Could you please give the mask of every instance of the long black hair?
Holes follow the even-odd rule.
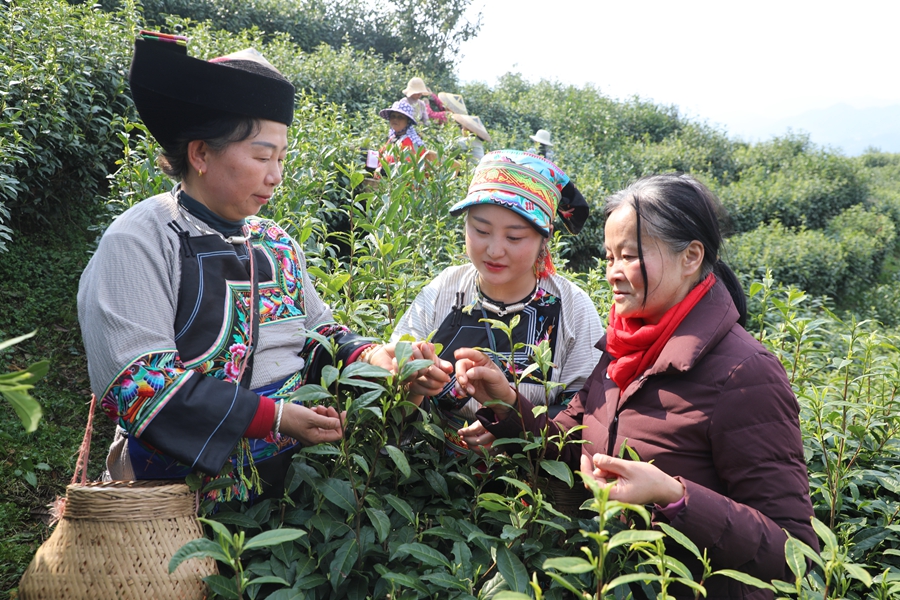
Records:
[[[689,175],[674,173],[646,176],[608,198],[604,210],[606,217],[623,205],[630,205],[635,212],[638,255],[645,289],[648,282],[642,247],[642,234],[657,238],[673,252],[681,252],[693,241],[699,241],[704,246],[704,256],[700,276],[701,281],[710,273],[714,273],[726,286],[739,313],[739,325],[745,326],[747,318],[747,302],[742,286],[732,269],[719,258],[719,251],[723,241],[720,225],[727,217],[719,199],[703,184]]]

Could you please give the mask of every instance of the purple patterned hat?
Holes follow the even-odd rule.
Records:
[[[414,117],[414,109],[405,98],[395,102],[388,108],[382,109],[379,113],[380,117],[386,120],[389,120],[391,112],[397,112],[402,114],[407,117],[412,125],[416,125],[416,121]]]

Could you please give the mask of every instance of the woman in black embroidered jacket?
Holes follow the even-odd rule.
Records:
[[[338,440],[342,434],[342,417],[332,408],[303,406],[285,400],[306,381],[319,381],[322,365],[332,363],[331,355],[303,331],[312,330],[335,341],[339,347],[335,360],[346,364],[359,359],[391,369],[394,347],[371,343],[337,324],[310,282],[301,247],[273,221],[253,218],[280,185],[294,103],[294,87],[254,49],[204,61],[187,56],[185,38],[144,31],[137,41],[129,78],[135,103],[145,124],[162,147],[161,167],[178,183],[172,191],[144,200],[125,212],[109,227],[81,278],[78,300],[79,317],[87,352],[92,389],[106,411],[119,425],[106,462],[110,479],[177,478],[194,471],[212,476],[229,471],[236,485],[216,493],[217,499],[246,498],[250,491],[280,485],[291,456],[301,445]]]

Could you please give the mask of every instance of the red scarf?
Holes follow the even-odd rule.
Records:
[[[621,390],[625,390],[628,385],[655,362],[674,332],[683,320],[716,282],[715,276],[711,273],[700,283],[693,288],[684,299],[669,309],[657,324],[645,324],[642,318],[618,318],[615,313],[615,304],[611,309],[607,335],[606,350],[613,358],[607,370],[609,376]]]

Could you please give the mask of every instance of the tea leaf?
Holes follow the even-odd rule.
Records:
[[[571,488],[574,484],[574,479],[572,471],[566,463],[559,461],[545,459],[540,462],[540,466],[551,475],[565,483]]]
[[[625,530],[617,533],[610,538],[608,545],[609,549],[624,545],[628,545],[640,542],[652,542],[666,537],[662,532],[647,530]]]
[[[354,537],[346,540],[338,549],[330,565],[329,572],[329,579],[332,585],[332,589],[335,590],[351,575],[352,568],[356,561],[358,556],[359,550],[358,542]]]
[[[558,558],[552,558],[545,560],[542,566],[543,569],[554,569],[566,573],[586,573],[594,570],[594,566],[588,561],[582,558],[576,557],[560,557]]]
[[[370,508],[366,508],[365,510],[369,517],[371,522],[377,533],[379,542],[384,542],[391,530],[391,523],[385,512],[381,510]]]
[[[667,523],[659,523],[659,526],[666,534],[680,545],[688,550],[699,559],[702,559],[702,555],[696,545],[685,535]]]
[[[203,578],[203,581],[207,583],[211,591],[218,595],[230,600],[240,600],[242,595],[237,589],[235,579],[221,575],[211,575]]]
[[[168,573],[174,573],[177,568],[185,561],[194,558],[211,558],[229,565],[231,560],[217,543],[207,538],[202,538],[190,541],[179,548],[173,555],[169,562],[168,569]]]
[[[385,494],[384,498],[392,507],[412,524],[416,524],[416,516],[408,503],[402,499],[390,494]]]
[[[776,591],[774,587],[770,584],[755,577],[739,571],[728,569],[721,569],[713,572],[712,575],[721,575],[726,576],[751,586],[772,591]]]
[[[307,535],[305,531],[285,528],[281,529],[270,530],[259,534],[244,543],[244,550],[277,545],[286,542],[295,540],[303,536]]]
[[[529,589],[529,579],[527,571],[524,565],[519,558],[503,545],[498,545],[496,558],[498,570],[502,575],[507,584],[512,591],[525,592]]]
[[[409,478],[411,474],[411,469],[408,460],[402,450],[391,445],[386,445],[385,449],[390,457],[401,473],[404,478]]]
[[[348,513],[353,514],[356,512],[356,501],[349,481],[333,478],[329,478],[319,484],[318,491],[327,499],[332,503]]]
[[[433,548],[424,544],[418,543],[409,543],[398,546],[397,553],[406,553],[414,557],[415,559],[431,566],[443,566],[449,569],[451,565],[443,555]]]
[[[422,575],[420,578],[434,584],[444,589],[453,589],[463,591],[469,591],[465,581],[448,573],[438,571]]]

